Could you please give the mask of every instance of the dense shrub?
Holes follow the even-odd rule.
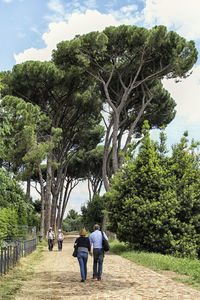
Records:
[[[17,234],[17,226],[34,226],[39,227],[39,218],[36,214],[33,206],[30,199],[26,197],[22,189],[19,184],[14,178],[11,174],[0,168],[0,227],[1,237],[5,236],[8,237],[15,237]]]
[[[117,238],[121,241],[127,242],[133,245],[136,249],[164,253],[184,257],[188,256],[195,257],[199,254],[199,247],[200,233],[199,229],[200,213],[200,202],[199,198],[200,182],[200,173],[198,165],[198,157],[194,153],[194,149],[188,148],[186,136],[182,138],[180,144],[174,146],[172,155],[171,157],[163,156],[157,143],[150,140],[148,133],[143,140],[137,156],[130,152],[126,162],[122,168],[115,176],[112,181],[111,191],[106,194],[106,199],[109,212],[109,229],[117,234]]]
[[[17,212],[14,208],[10,208],[9,207],[5,208],[0,208],[0,243],[2,239],[6,237],[6,238],[13,237],[17,236],[17,232],[18,218]]]

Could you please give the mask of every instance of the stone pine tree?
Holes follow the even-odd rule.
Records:
[[[140,134],[143,121],[148,119],[151,127],[158,127],[162,125],[167,125],[174,118],[175,114],[174,110],[175,104],[173,100],[167,92],[163,89],[161,81],[164,77],[174,78],[187,76],[189,71],[197,60],[197,51],[193,41],[188,42],[182,37],[172,31],[168,32],[165,26],[157,26],[149,30],[134,26],[122,25],[118,27],[108,27],[102,32],[92,32],[82,36],[77,36],[73,41],[66,41],[59,43],[53,53],[53,60],[62,70],[66,70],[69,59],[75,68],[83,68],[88,75],[99,92],[105,104],[104,108],[105,110],[103,115],[106,129],[106,136],[104,142],[104,155],[102,173],[105,189],[109,191],[109,181],[113,173],[117,172],[122,163],[127,150],[128,145],[132,138]],[[125,132],[127,135],[124,143],[122,143]]]
[[[98,95],[95,89],[90,83],[90,79],[85,75],[81,68],[73,68],[69,60],[67,69],[64,71],[56,67],[53,62],[29,61],[15,66],[14,67],[8,79],[9,93],[13,95],[21,98],[25,101],[38,105],[43,113],[51,120],[51,126],[46,135],[46,143],[51,141],[54,129],[61,131],[61,137],[57,145],[48,151],[47,159],[45,196],[46,210],[46,229],[51,225],[56,229],[56,224],[57,208],[65,193],[66,181],[65,182],[69,161],[72,156],[81,148],[91,149],[97,145],[100,141],[103,133],[102,126],[99,125],[100,119],[100,112],[102,105]]]

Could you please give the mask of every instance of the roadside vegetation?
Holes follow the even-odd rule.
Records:
[[[108,27],[101,32],[92,32],[58,44],[52,55],[52,61],[28,61],[14,66],[12,71],[0,72],[0,241],[0,245],[19,236],[16,228],[34,227],[35,233],[43,238],[51,225],[56,234],[59,227],[66,232],[78,232],[82,226],[89,232],[93,230],[93,226],[96,222],[116,235],[117,239],[125,243],[112,242],[112,251],[141,264],[157,270],[170,270],[185,276],[181,280],[194,285],[199,284],[200,232],[200,166],[199,141],[189,143],[186,131],[178,143],[173,145],[171,155],[168,154],[164,129],[175,117],[175,102],[162,83],[163,77],[179,81],[188,76],[197,60],[198,54],[193,41],[187,42],[184,38],[162,26],[156,26],[150,30],[140,27],[123,25],[118,27]],[[10,300],[20,287],[23,280],[27,280],[32,271],[32,266],[41,258],[41,243],[36,252],[26,259],[22,259],[16,269],[1,279],[0,296]],[[88,201],[81,208],[81,215],[71,208],[66,217],[66,210],[73,189],[84,180],[88,185]],[[150,129],[161,129],[160,140],[156,142],[150,139]],[[31,199],[31,191],[34,186],[39,195],[38,202]],[[130,246],[140,252],[130,251],[126,244]],[[25,182],[26,192],[20,185]],[[101,196],[102,186],[106,194]],[[152,254],[148,251],[161,254]]]
[[[173,279],[189,285],[196,289],[200,290],[200,261],[197,259],[184,258],[180,258],[174,257],[170,255],[165,255],[157,253],[153,253],[141,251],[136,251],[131,249],[129,245],[123,242],[119,242],[117,239],[109,241],[111,247],[110,251],[140,265],[147,267],[155,271],[168,276]]]
[[[31,254],[24,258],[21,258],[17,265],[12,269],[10,270],[8,274],[1,277],[0,278],[0,300],[10,300],[15,299],[15,297],[17,293],[20,289],[23,284],[24,281],[29,280],[31,276],[33,273],[33,269],[35,265],[39,263],[43,256],[43,249],[46,244],[46,241],[43,241],[43,242],[39,244],[36,250]]]

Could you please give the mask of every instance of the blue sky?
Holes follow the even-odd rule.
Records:
[[[92,0],[0,0],[0,35],[1,39],[0,56],[0,71],[11,70],[14,65],[28,60],[38,60],[45,61],[51,59],[51,53],[59,41],[72,39],[77,34],[83,34],[92,31],[101,31],[107,26],[125,24],[143,26],[147,28],[151,28],[156,25],[163,25],[167,26],[168,30],[174,30],[188,40],[193,39],[199,52],[200,52],[200,20],[199,16],[200,6],[200,0]],[[197,63],[194,67],[192,75],[180,83],[176,83],[172,80],[164,80],[163,84],[177,103],[177,113],[175,118],[168,127],[166,131],[169,145],[177,143],[185,130],[188,130],[190,137],[200,141],[200,59]],[[80,212],[80,203],[84,203],[87,199],[88,195],[86,186],[83,184],[74,191],[70,200],[68,209],[73,208]],[[156,131],[151,134],[156,138],[158,133]]]

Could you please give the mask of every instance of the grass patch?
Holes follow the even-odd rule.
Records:
[[[46,242],[44,241],[38,245],[36,250],[31,254],[26,257],[20,259],[16,266],[12,269],[10,270],[8,274],[1,276],[0,277],[0,300],[14,300],[17,293],[20,289],[23,284],[23,281],[25,281],[29,279],[34,272],[33,269],[36,264],[42,259],[43,255],[43,249],[46,244]]]
[[[171,278],[182,282],[187,284],[200,290],[200,261],[196,259],[193,260],[188,258],[178,258],[168,255],[164,255],[156,253],[142,252],[131,250],[125,243],[121,243],[117,240],[110,241],[111,250],[112,252],[125,258],[136,263],[147,267],[153,270],[158,272],[163,271],[171,271],[175,272],[175,276],[170,276]]]

